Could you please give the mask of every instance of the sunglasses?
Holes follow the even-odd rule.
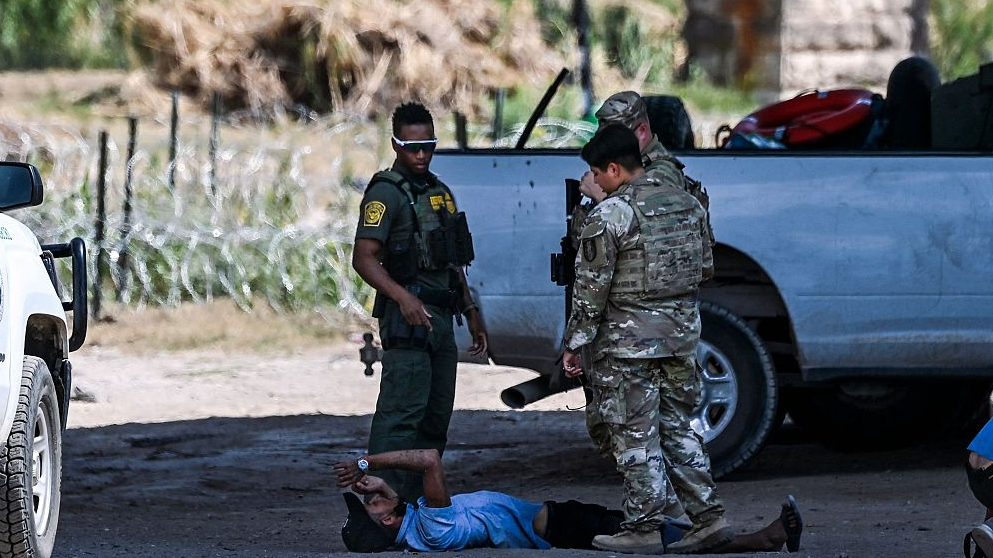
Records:
[[[437,138],[428,140],[401,140],[393,136],[392,139],[398,146],[408,152],[413,153],[420,151],[432,152],[434,151],[439,140]]]

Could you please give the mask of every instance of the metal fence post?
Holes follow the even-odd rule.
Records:
[[[169,155],[168,180],[168,188],[173,192],[175,188],[175,172],[177,152],[178,136],[179,110],[179,94],[178,90],[173,90],[171,94],[172,104],[170,132]]]
[[[124,191],[123,220],[120,233],[121,239],[121,244],[117,261],[120,280],[117,287],[116,298],[118,302],[122,301],[124,292],[128,286],[126,276],[128,252],[131,232],[131,220],[133,204],[133,168],[136,149],[137,129],[138,120],[132,115],[129,119],[129,134]]]
[[[95,271],[95,279],[93,287],[93,301],[92,310],[94,319],[99,320],[101,315],[101,290],[103,275],[104,246],[106,213],[105,201],[106,195],[107,148],[108,138],[108,133],[104,130],[99,133],[99,147],[100,153],[97,186],[97,212],[95,224],[95,242],[96,246]]]
[[[209,181],[212,197],[216,197],[217,192],[216,181],[216,154],[219,141],[219,125],[222,102],[220,94],[216,91],[213,95],[212,110],[212,118],[211,131],[209,143]]]
[[[502,88],[497,88],[495,95],[495,104],[491,135],[491,139],[495,141],[501,137],[503,133],[503,113],[506,96],[506,89]]]

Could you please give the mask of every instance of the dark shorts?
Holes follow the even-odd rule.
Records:
[[[993,465],[980,469],[974,469],[967,464],[966,467],[969,484],[971,490],[978,501],[988,508],[993,508]]]

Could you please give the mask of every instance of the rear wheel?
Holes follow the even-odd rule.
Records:
[[[0,504],[5,512],[0,517],[0,557],[33,558],[48,558],[52,555],[60,511],[61,477],[61,423],[54,382],[45,362],[35,357],[24,357],[18,403],[11,431],[5,443],[0,449]]]
[[[703,386],[700,405],[694,410],[693,427],[704,438],[712,461],[712,471],[716,477],[726,474],[740,467],[762,447],[774,425],[777,414],[777,385],[773,363],[760,338],[743,320],[725,308],[704,301],[700,306],[702,325],[701,341],[698,347],[697,360],[702,372]]]

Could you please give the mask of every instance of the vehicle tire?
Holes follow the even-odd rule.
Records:
[[[711,459],[712,471],[715,477],[724,475],[742,466],[762,448],[774,425],[777,415],[777,382],[773,363],[760,338],[743,320],[725,308],[703,301],[700,305],[702,325],[701,341],[697,353],[698,361],[703,377],[701,404],[694,410],[693,427],[704,437]]]
[[[796,389],[789,398],[789,412],[795,423],[832,447],[847,450],[874,449],[891,449],[918,443],[937,436],[961,430],[989,405],[990,380],[922,381],[887,379],[859,379],[842,381],[823,387]]]
[[[666,149],[675,150],[693,149],[695,140],[691,121],[683,103],[679,97],[666,95],[643,96],[651,129]]]
[[[60,509],[61,481],[61,422],[54,383],[50,372],[44,360],[26,355],[23,364],[19,396],[12,429],[5,444],[0,449],[0,504],[6,509],[0,518],[0,557],[33,558],[50,558],[54,545]]]

